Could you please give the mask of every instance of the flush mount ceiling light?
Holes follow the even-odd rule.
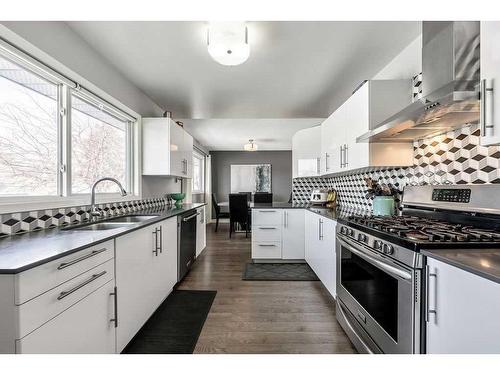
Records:
[[[209,24],[207,32],[207,42],[208,52],[215,61],[223,65],[230,66],[240,65],[248,59],[250,52],[250,47],[248,41],[248,29],[244,22],[213,22]]]
[[[244,146],[244,150],[247,151],[256,151],[258,150],[258,146],[259,145],[255,144],[253,139],[250,139],[248,144],[245,144]]]

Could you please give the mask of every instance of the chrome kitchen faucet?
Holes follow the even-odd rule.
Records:
[[[100,182],[106,181],[110,181],[116,183],[120,189],[120,192],[122,196],[126,196],[127,194],[126,190],[123,187],[119,181],[114,178],[110,177],[104,177],[100,179],[99,179],[93,183],[91,193],[91,212],[90,210],[91,219],[94,217],[101,217],[103,213],[98,210],[97,210],[95,201],[96,187]]]

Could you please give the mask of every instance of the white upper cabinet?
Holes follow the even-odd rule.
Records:
[[[413,164],[413,145],[406,143],[357,143],[356,138],[374,128],[383,121],[409,104],[411,100],[411,80],[376,80],[365,82],[360,88],[321,125],[322,171],[323,175],[352,170],[360,168],[380,166],[408,166]]]
[[[320,143],[321,141],[321,127],[319,126],[314,127],[301,130],[295,133],[292,139],[293,178],[300,177],[306,177],[321,176],[321,171],[320,163],[321,151]]]
[[[340,172],[342,170],[341,161],[343,157],[344,147],[347,141],[347,126],[345,126],[348,120],[348,114],[346,110],[347,104],[344,103],[322,123],[321,128],[321,174],[324,175]]]
[[[498,47],[500,39],[500,21],[481,21],[480,32],[480,51],[481,93],[481,145],[486,146],[500,144],[500,51]]]
[[[175,123],[172,119],[164,118],[142,118],[143,158],[143,175],[159,175],[192,178],[192,164],[193,138],[181,127]]]

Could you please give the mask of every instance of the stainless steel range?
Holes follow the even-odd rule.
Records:
[[[426,311],[425,288],[429,276],[425,269],[425,258],[419,251],[423,249],[470,248],[498,247],[500,243],[500,185],[445,185],[441,186],[408,186],[404,190],[402,215],[389,217],[352,216],[346,219],[340,219],[337,228],[337,318],[355,346],[360,352],[387,353],[425,353],[425,321],[434,311]]]

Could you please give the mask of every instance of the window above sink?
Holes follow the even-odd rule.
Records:
[[[34,59],[2,41],[0,50],[0,213],[16,210],[30,210],[65,205],[86,204],[92,183],[100,177],[111,176],[119,180],[130,195],[127,200],[138,198],[138,154],[137,119]],[[115,186],[103,184],[99,188],[98,202],[116,201],[120,196]]]

